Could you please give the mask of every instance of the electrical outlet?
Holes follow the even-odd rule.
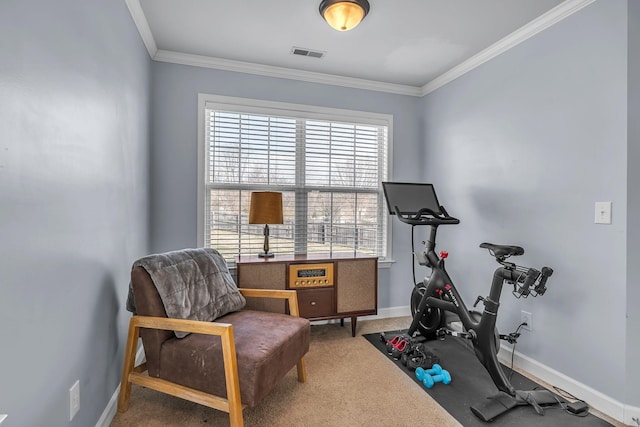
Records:
[[[521,313],[521,322],[527,324],[522,327],[523,329],[531,331],[532,329],[532,314],[529,312],[522,310]]]
[[[80,408],[80,399],[79,380],[77,380],[69,390],[70,404],[70,422],[78,412]]]

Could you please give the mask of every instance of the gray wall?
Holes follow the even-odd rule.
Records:
[[[628,199],[627,236],[627,362],[627,378],[636,380],[627,380],[627,402],[640,406],[640,389],[637,384],[640,377],[640,366],[637,362],[640,358],[640,340],[638,332],[640,328],[640,312],[637,308],[640,304],[640,242],[640,193],[637,188],[640,183],[640,129],[640,73],[640,2],[629,0],[628,4],[629,12],[629,39],[628,51],[629,55],[628,82],[628,150],[627,169],[628,173],[627,182],[628,186],[627,195]]]
[[[148,173],[150,60],[123,1],[83,0],[2,0],[0,8],[0,188],[0,412],[10,415],[2,426],[94,426],[118,385],[127,323],[130,315],[123,310],[131,261],[148,251]],[[76,380],[80,380],[81,408],[73,422],[69,422],[69,389]]]
[[[394,179],[412,181],[420,178],[420,148],[418,98],[398,95],[302,82],[165,63],[153,63],[153,127],[154,141],[151,158],[152,172],[151,204],[153,213],[151,239],[153,252],[158,252],[196,246],[197,242],[197,94],[203,93],[374,112],[394,115],[393,156]],[[402,229],[394,243],[394,250],[399,253],[398,268],[380,270],[379,307],[406,306],[411,287],[410,270],[410,256],[407,251],[409,230]]]
[[[637,361],[637,334],[627,324],[627,261],[636,263],[628,272],[638,278],[637,254],[640,240],[636,229],[629,246],[637,255],[632,259],[627,253],[627,195],[632,193],[627,181],[627,169],[631,182],[639,157],[637,144],[627,166],[627,1],[606,1],[598,1],[424,98],[426,154],[423,179],[435,182],[441,202],[463,222],[440,233],[440,247],[450,249],[449,269],[469,300],[487,293],[492,270],[497,266],[488,254],[477,246],[483,241],[524,246],[526,254],[515,261],[530,266],[550,265],[555,271],[544,297],[515,300],[505,289],[500,310],[499,330],[510,333],[520,323],[520,310],[532,312],[533,331],[524,333],[516,350],[621,402],[638,402],[625,395],[626,340]],[[613,201],[612,225],[594,225],[594,205],[595,201]],[[629,201],[636,227],[640,202],[636,194]]]

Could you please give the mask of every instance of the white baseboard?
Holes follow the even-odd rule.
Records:
[[[410,308],[407,304],[407,306],[403,306],[383,308],[378,309],[378,315],[365,316],[359,317],[358,320],[372,320],[390,318],[400,317],[411,316]]]
[[[632,418],[640,419],[640,408],[624,404],[612,398],[529,357],[517,351],[513,352],[513,360],[514,366],[530,374],[551,385],[561,388],[577,398],[586,402],[592,407],[602,413],[626,425],[634,426],[639,425]],[[497,356],[507,365],[511,365],[512,346],[503,343]]]
[[[640,407],[634,407],[629,405],[625,405],[624,410],[624,424],[635,427],[640,427]]]
[[[120,388],[119,384],[109,401],[105,409],[96,424],[96,427],[109,427],[116,414],[117,408],[117,401]]]
[[[105,409],[96,424],[96,427],[109,427],[115,416],[117,411],[117,402],[119,394],[120,388],[120,384],[118,386],[112,395]],[[144,350],[142,346],[140,346],[137,351],[134,366],[136,366],[143,362],[145,358]]]
[[[374,320],[390,318],[410,316],[411,315],[409,306],[401,306],[397,307],[384,308],[378,309],[378,314],[374,315],[362,316],[358,316],[357,320],[361,321],[368,320]],[[325,320],[313,321],[314,326],[315,325],[334,324],[340,322],[342,319],[331,319],[329,320]],[[345,319],[349,319],[348,315]]]

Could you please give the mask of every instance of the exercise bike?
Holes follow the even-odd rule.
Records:
[[[451,216],[439,203],[432,184],[421,184],[382,182],[383,188],[390,214],[395,215],[402,222],[413,226],[427,226],[431,228],[423,252],[413,252],[419,264],[431,268],[431,274],[420,283],[416,283],[411,296],[412,322],[407,333],[411,338],[417,333],[428,339],[443,338],[448,335],[466,338],[472,343],[475,354],[487,371],[500,393],[471,408],[472,412],[484,421],[490,421],[516,406],[531,405],[541,414],[543,405],[558,403],[558,398],[547,390],[519,391],[514,388],[502,369],[497,357],[500,338],[515,344],[518,334],[499,335],[496,328],[496,321],[503,285],[508,284],[513,287],[513,295],[518,298],[535,297],[545,294],[547,281],[554,271],[550,267],[544,267],[539,270],[516,265],[506,259],[524,254],[524,249],[518,246],[483,243],[479,247],[487,249],[500,265],[494,272],[489,296],[479,296],[474,303],[474,309],[481,301],[485,307],[482,313],[468,309],[445,268],[445,260],[449,254],[443,251],[437,254],[435,250],[438,226],[459,224],[459,219]],[[461,332],[447,327],[446,312],[456,314],[463,328]]]

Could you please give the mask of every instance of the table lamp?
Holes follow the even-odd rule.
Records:
[[[274,257],[273,253],[269,251],[269,228],[268,224],[283,224],[282,193],[278,192],[251,192],[249,219],[249,224],[265,224],[264,229],[264,240],[263,251],[257,255],[260,257]]]

